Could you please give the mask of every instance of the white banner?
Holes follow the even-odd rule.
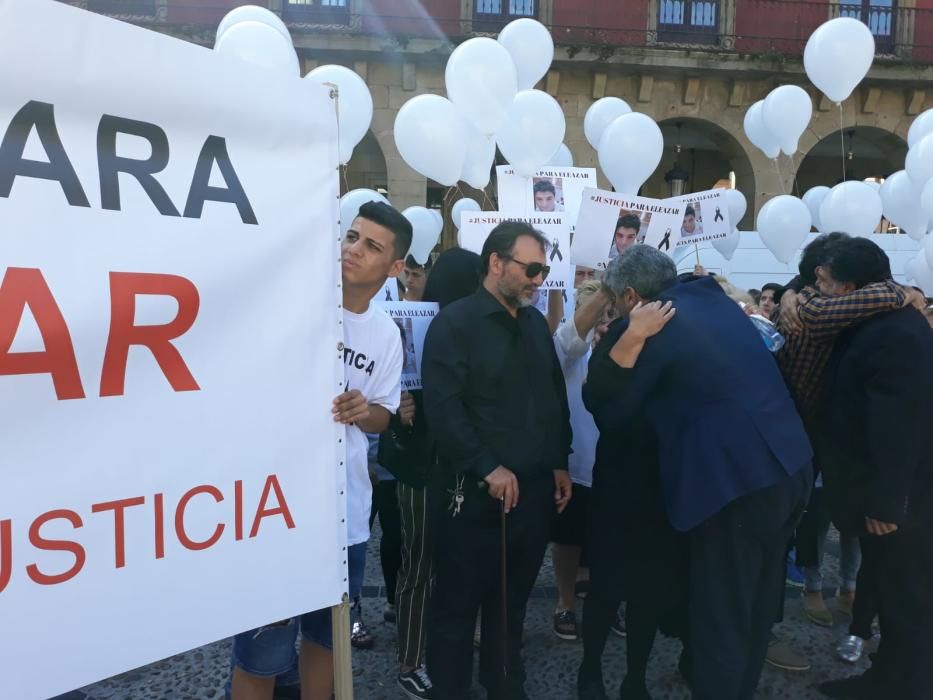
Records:
[[[331,402],[344,383],[339,345],[336,120],[329,92],[297,78],[281,77],[191,44],[48,0],[0,0],[0,133],[0,556],[1,696],[18,700],[48,697],[251,628],[337,603],[346,587],[342,430],[332,421]]]
[[[582,200],[583,190],[588,187],[596,188],[597,184],[596,168],[560,167],[548,167],[536,172],[532,178],[524,178],[515,174],[511,166],[497,166],[497,192],[500,211],[519,212],[529,216],[535,213],[560,213],[572,232],[576,223]]]
[[[673,203],[684,208],[683,220],[676,237],[675,248],[692,247],[701,243],[725,238],[734,230],[729,218],[728,204],[724,189],[713,189],[664,200],[665,203]]]
[[[422,388],[421,377],[422,355],[425,336],[430,324],[439,311],[438,303],[431,302],[406,302],[379,302],[399,328],[402,337],[403,363],[401,386],[404,391],[418,390]]]
[[[573,288],[574,270],[570,260],[570,230],[562,215],[552,214],[512,215],[502,212],[463,212],[458,237],[460,247],[481,254],[484,243],[493,229],[499,224],[505,221],[519,221],[529,224],[544,235],[549,243],[545,264],[551,268],[549,275],[540,289],[546,291]]]
[[[610,260],[618,256],[621,245],[627,235],[635,234],[637,242],[653,246],[673,256],[673,250],[678,239],[686,204],[673,200],[662,200],[626,195],[613,192],[587,188],[584,193],[571,252],[571,259],[574,264],[597,269],[606,269]],[[633,223],[631,227],[620,225],[627,218]]]

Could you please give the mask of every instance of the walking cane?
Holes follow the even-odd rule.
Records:
[[[502,666],[501,685],[501,694],[503,699],[509,696],[508,676],[509,672],[509,658],[508,605],[507,568],[507,523],[504,496],[500,501],[500,508],[501,570],[501,594],[502,600],[501,623]]]

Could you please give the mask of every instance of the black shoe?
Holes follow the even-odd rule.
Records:
[[[624,613],[624,609],[621,608],[617,611],[615,620],[612,623],[610,627],[611,631],[618,636],[625,638],[627,635]]]
[[[644,683],[634,683],[627,675],[620,687],[620,700],[652,700],[650,695]]]
[[[898,693],[889,682],[885,682],[870,671],[862,675],[824,682],[818,685],[818,690],[827,697],[851,700],[883,700],[887,698],[899,697]]]
[[[429,677],[424,668],[420,666],[411,671],[399,674],[397,682],[398,687],[403,690],[407,696],[413,700],[433,700],[433,686]]]
[[[608,700],[601,674],[599,671],[594,672],[586,671],[582,665],[578,671],[577,686],[578,700]]]
[[[575,613],[570,610],[555,611],[553,627],[555,635],[561,639],[570,641],[574,641],[578,639],[579,633]]]

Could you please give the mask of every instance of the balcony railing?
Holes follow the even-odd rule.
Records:
[[[798,0],[657,0],[657,14],[647,16],[648,0],[644,0],[641,13],[635,10],[607,22],[604,1],[578,2],[579,10],[561,14],[556,9],[562,0],[555,0],[554,21],[549,23],[556,44],[573,57],[583,51],[602,60],[614,53],[625,53],[644,47],[675,48],[757,56],[766,58],[799,57],[811,33],[831,17],[848,16],[862,20],[875,34],[878,55],[887,59],[933,64],[933,9],[898,8],[896,0],[832,0],[828,2]],[[413,38],[458,41],[473,35],[497,33],[506,23],[521,16],[539,17],[540,0],[473,0],[471,13],[447,14],[432,10],[431,5],[442,5],[422,0],[426,12],[378,14],[369,0],[353,3],[349,0],[282,0],[282,17],[296,33],[327,31],[398,38],[403,45]],[[167,8],[154,18],[157,0],[87,0],[89,9],[107,14],[152,17],[158,23],[215,26],[225,10],[206,11],[205,0],[167,0]],[[202,20],[190,20],[197,9]]]
[[[538,14],[537,0],[474,0],[473,9],[473,31],[481,33],[497,32],[509,22],[515,19],[523,17],[537,18]]]
[[[103,14],[123,16],[133,16],[150,17],[155,15],[156,5],[155,0],[87,0],[87,9],[91,11]]]
[[[283,21],[302,24],[350,25],[350,11],[347,0],[283,0],[282,11]]]

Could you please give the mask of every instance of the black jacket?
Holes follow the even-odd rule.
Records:
[[[822,427],[819,433],[825,485],[833,517],[840,530],[856,534],[863,533],[865,516],[906,527],[922,524],[933,525],[933,331],[919,312],[909,307],[875,316],[840,336],[826,370],[822,403]]]

